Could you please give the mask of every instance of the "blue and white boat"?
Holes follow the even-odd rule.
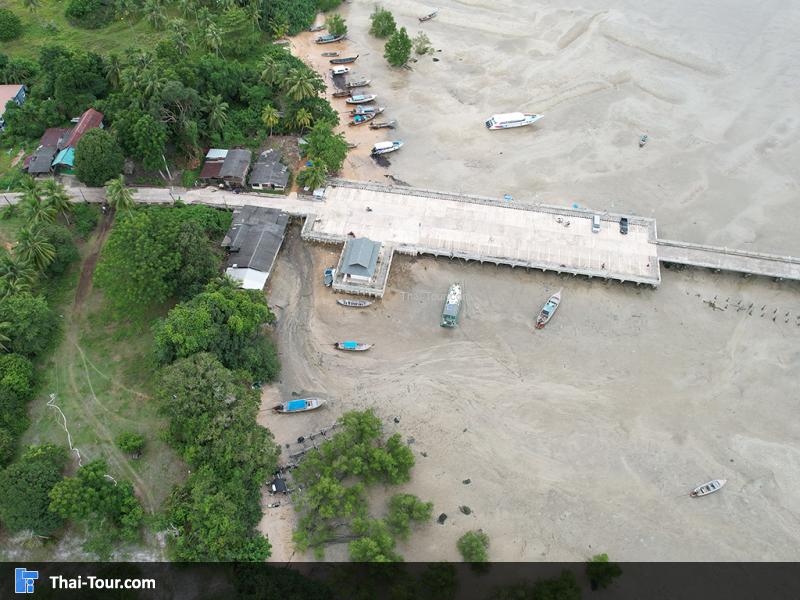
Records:
[[[378,155],[385,154],[399,150],[403,146],[403,142],[399,140],[394,141],[390,141],[382,142],[375,143],[372,150],[372,155]]]
[[[325,404],[325,400],[318,398],[306,398],[287,401],[273,407],[273,411],[280,413],[295,413],[304,412],[317,409]]]
[[[350,97],[346,99],[346,103],[351,104],[361,104],[368,103],[373,101],[377,98],[377,94],[357,94]]]
[[[538,329],[542,329],[548,323],[555,313],[561,301],[561,290],[552,295],[545,304],[541,310],[537,318],[535,327]]]
[[[486,127],[491,130],[496,130],[513,128],[531,125],[543,118],[543,115],[539,114],[515,112],[516,113],[509,113],[492,115],[490,119],[485,122]]]
[[[343,341],[341,342],[336,342],[334,345],[337,349],[345,351],[360,352],[366,351],[373,347],[373,344],[360,343],[355,341]]]

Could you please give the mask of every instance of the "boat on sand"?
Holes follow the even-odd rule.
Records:
[[[354,95],[348,98],[346,101],[349,104],[361,104],[368,103],[373,101],[377,98],[377,94],[357,94],[359,95]]]
[[[362,105],[358,105],[350,111],[349,115],[356,115],[375,114],[373,115],[381,114],[385,109],[385,107],[366,106]]]
[[[370,129],[378,129],[385,128],[394,129],[397,123],[396,120],[392,120],[388,121],[383,121],[369,124]]]
[[[373,156],[378,155],[387,154],[399,150],[403,145],[402,141],[397,140],[393,141],[379,142],[374,145],[371,153]]]
[[[358,55],[354,56],[329,59],[331,64],[347,64],[352,63],[356,61],[358,57]]]
[[[438,9],[436,9],[431,12],[421,17],[418,17],[419,22],[424,22],[430,20],[434,18],[438,15]]]
[[[273,407],[274,412],[287,414],[303,412],[317,409],[325,404],[325,400],[316,397],[312,398],[299,399],[287,401]]]
[[[724,479],[710,481],[696,488],[689,493],[690,497],[700,497],[719,491],[728,481]]]
[[[339,91],[333,92],[332,96],[335,98],[349,97],[350,96],[350,92],[346,90],[343,90]]]
[[[561,301],[561,290],[552,295],[545,304],[537,317],[535,327],[538,329],[542,329],[551,319],[555,313]]]
[[[337,304],[348,307],[363,308],[371,305],[372,303],[371,301],[363,300],[341,299],[337,299]]]
[[[334,347],[340,350],[346,351],[357,352],[363,352],[368,350],[373,347],[374,344],[360,343],[353,341],[343,341],[334,343]]]
[[[374,113],[361,114],[357,114],[353,116],[352,120],[347,124],[350,126],[356,126],[361,125],[374,119],[378,114]]]
[[[350,72],[350,67],[336,66],[331,69],[331,72],[334,77],[344,75]]]
[[[340,51],[331,51],[329,52],[324,52],[320,55],[326,57],[337,57],[340,55]]]
[[[497,130],[513,128],[531,125],[544,117],[540,114],[515,112],[511,113],[497,114],[493,115],[484,123],[489,130]]]
[[[331,34],[327,34],[316,38],[314,43],[321,44],[325,44],[334,43],[343,40],[346,36],[342,35],[340,36],[336,36]]]
[[[349,81],[345,84],[348,89],[351,89],[361,87],[366,87],[371,84],[371,80],[365,78],[363,79]]]

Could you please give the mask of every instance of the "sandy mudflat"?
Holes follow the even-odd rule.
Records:
[[[800,366],[800,305],[796,290],[775,283],[688,271],[667,274],[659,291],[440,260],[397,258],[385,300],[362,311],[336,306],[335,295],[321,285],[321,269],[335,261],[338,249],[302,244],[296,231],[288,239],[271,281],[270,300],[278,316],[277,334],[283,367],[277,395],[316,394],[332,399],[332,406],[304,416],[264,416],[282,444],[329,424],[345,410],[371,407],[386,420],[388,430],[412,439],[417,461],[413,481],[403,488],[435,502],[435,514],[448,513],[446,525],[431,524],[400,549],[407,558],[417,560],[458,559],[454,542],[467,529],[482,527],[492,538],[492,557],[498,560],[579,560],[601,550],[620,560],[793,560],[800,540],[800,428],[796,419],[796,375]],[[464,281],[466,302],[460,327],[450,332],[437,326],[441,305],[449,281]],[[532,332],[532,315],[554,289],[564,287],[564,303],[547,330]],[[687,497],[687,490],[715,476],[731,481],[722,493],[696,501]],[[335,352],[330,342],[348,337],[376,343],[366,355],[348,355]],[[716,297],[727,310],[715,311],[702,301]],[[334,547],[327,557],[344,557],[344,547]],[[754,315],[735,308],[755,303]],[[461,504],[472,508],[471,516],[459,514]],[[292,554],[280,549],[279,561]]]
[[[799,286],[691,270],[662,272],[663,284],[655,290],[433,259],[395,260],[386,298],[363,312],[343,309],[320,283],[322,268],[335,263],[339,250],[302,245],[295,234],[287,243],[271,280],[270,303],[279,307],[277,333],[284,370],[275,395],[312,392],[333,399],[332,407],[307,416],[265,420],[282,443],[328,424],[347,409],[373,407],[393,431],[412,439],[418,467],[408,488],[450,516],[444,526],[432,524],[399,549],[410,560],[456,560],[455,540],[466,530],[480,527],[489,533],[495,560],[579,560],[601,551],[619,560],[796,560],[800,539],[800,429],[796,416],[800,367]],[[385,171],[351,153],[345,177],[382,180],[387,173],[417,186],[561,204],[572,204],[657,217],[661,237],[800,256],[800,188],[795,171],[800,158],[797,82],[800,75],[800,9],[781,3],[600,2],[441,1],[439,18],[420,26],[415,18],[432,8],[419,2],[382,1],[413,36],[422,28],[441,52],[412,64],[412,71],[387,68],[380,43],[366,33],[373,2],[354,0],[342,9],[350,27],[348,53],[360,53],[355,73],[374,79],[372,90],[400,126],[392,136],[407,142]],[[466,303],[460,328],[449,332],[437,327],[444,292],[456,279],[465,283]],[[543,112],[547,117],[534,127],[502,132],[487,132],[482,122],[493,113],[513,110]],[[531,332],[532,316],[553,290],[564,287],[564,301],[554,321],[543,332]],[[329,344],[345,337],[377,343],[366,356],[337,355]],[[730,480],[723,492],[697,501],[685,496],[691,487],[717,476]],[[276,548],[287,535],[290,513],[273,539]],[[651,141],[641,150],[636,141],[645,132]],[[458,512],[460,504],[472,508],[470,517]],[[340,546],[328,558],[345,556]]]

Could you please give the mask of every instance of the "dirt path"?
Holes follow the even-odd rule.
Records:
[[[99,259],[100,252],[107,238],[114,220],[114,210],[109,210],[104,213],[100,223],[100,227],[90,252],[84,261],[75,296],[73,307],[74,310],[78,311],[92,288],[92,282],[94,270]]]

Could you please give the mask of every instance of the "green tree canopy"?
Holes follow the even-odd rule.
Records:
[[[326,18],[326,28],[331,35],[338,36],[343,36],[347,34],[348,29],[344,19],[338,14],[332,14]]]
[[[321,166],[329,173],[334,173],[340,170],[347,155],[347,143],[342,133],[336,134],[333,130],[333,125],[325,121],[318,121],[305,137],[307,143],[304,150],[306,158],[312,162],[314,166]]]
[[[391,35],[385,46],[384,55],[389,64],[395,67],[402,67],[407,63],[410,57],[413,44],[404,27]]]
[[[144,449],[145,441],[144,436],[138,432],[130,431],[124,431],[118,435],[115,441],[118,448],[125,453],[138,457]]]
[[[47,536],[60,527],[63,519],[49,510],[50,500],[49,495],[54,486],[62,480],[62,471],[66,463],[66,453],[63,448],[49,444],[42,446],[32,446],[27,449],[19,460],[0,472],[0,522],[10,531],[30,530],[38,535]]]
[[[47,267],[45,271],[47,275],[55,276],[63,274],[67,268],[80,257],[71,232],[65,226],[58,224],[51,224],[41,228],[41,232],[44,238],[54,249],[54,255],[53,260]]]
[[[79,141],[75,150],[75,173],[78,179],[89,186],[96,187],[102,186],[108,181],[122,173],[124,158],[122,152],[113,134],[103,129],[91,129]]]
[[[164,167],[164,157],[167,134],[166,129],[162,123],[158,122],[149,114],[145,114],[138,119],[133,127],[133,138],[135,143],[136,153],[135,157],[141,161],[144,168],[149,171],[156,171]]]
[[[6,344],[11,351],[30,356],[36,356],[50,346],[58,328],[56,316],[49,307],[44,297],[37,296],[24,292],[7,296],[0,301],[0,322],[8,322],[9,325],[5,332],[10,341]]]
[[[22,24],[20,18],[10,10],[6,8],[0,8],[0,41],[7,42],[18,38],[22,32]]]
[[[389,512],[386,518],[387,525],[392,533],[403,539],[407,538],[411,531],[410,526],[411,522],[423,522],[430,521],[433,508],[433,502],[424,502],[414,495],[410,494],[394,494],[389,501]]]
[[[386,38],[393,34],[396,30],[396,22],[391,12],[380,6],[376,6],[370,17],[371,21],[370,34],[379,38]]]
[[[395,541],[386,524],[382,520],[362,519],[355,519],[353,525],[354,534],[362,536],[348,544],[351,560],[358,562],[400,562],[404,559],[395,551]]]
[[[470,531],[461,536],[457,543],[457,547],[465,562],[480,563],[488,562],[489,536],[479,529],[475,531]]]

